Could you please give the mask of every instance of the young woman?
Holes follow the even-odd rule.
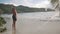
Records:
[[[12,15],[13,13],[12,17],[13,21],[12,28],[14,31],[15,33],[16,29],[16,23],[17,19],[16,14],[17,12],[15,7],[13,7],[12,10]]]

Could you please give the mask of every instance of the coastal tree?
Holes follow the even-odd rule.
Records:
[[[59,11],[59,18],[60,16],[60,0],[50,0],[53,7],[55,9],[58,11]]]

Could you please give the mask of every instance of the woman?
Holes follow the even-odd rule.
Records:
[[[16,28],[16,24],[15,26],[17,20],[16,15],[17,12],[16,11],[15,7],[13,7],[12,10],[13,15],[12,16],[13,22],[12,27],[14,30],[15,32]]]

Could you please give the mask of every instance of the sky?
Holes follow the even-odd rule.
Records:
[[[0,3],[9,4],[14,4],[15,6],[22,5],[32,7],[43,8],[51,7],[50,6],[50,1],[46,0],[0,0]]]

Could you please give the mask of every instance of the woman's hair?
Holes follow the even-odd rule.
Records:
[[[13,6],[12,11],[13,15],[16,15],[16,11],[17,13],[15,6]]]

